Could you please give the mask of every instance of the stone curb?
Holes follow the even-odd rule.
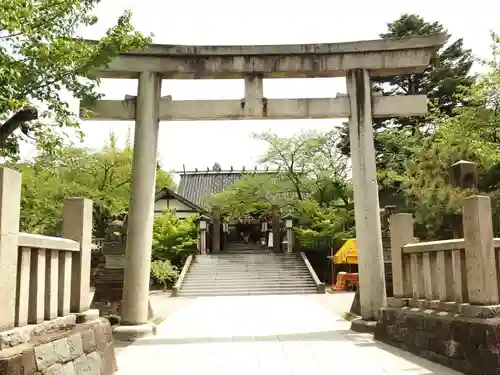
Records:
[[[113,327],[112,331],[114,339],[118,341],[128,342],[132,342],[140,338],[149,336],[156,335],[157,330],[157,326],[153,324],[147,323],[148,324],[134,325],[122,325]]]
[[[374,334],[376,329],[377,323],[376,321],[367,321],[360,318],[355,318],[357,319],[352,320],[350,329],[353,331],[360,333],[367,333]]]

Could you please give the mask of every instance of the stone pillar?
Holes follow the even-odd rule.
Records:
[[[83,312],[89,309],[90,303],[90,280],[91,258],[92,231],[93,221],[93,201],[83,198],[66,198],[64,202],[64,211],[62,233],[63,237],[76,241],[80,243],[80,251],[72,254],[70,312]]]
[[[456,188],[463,189],[476,189],[476,167],[475,163],[462,160],[450,166],[449,171],[449,181],[451,185]],[[462,215],[463,214],[459,213],[452,216],[452,222],[453,238],[464,238],[463,229]]]
[[[278,252],[281,250],[281,246],[280,215],[280,210],[278,206],[273,204],[272,209],[272,223],[273,241],[272,248],[273,246],[273,251]]]
[[[16,297],[17,283],[18,261],[18,239],[20,215],[21,191],[21,174],[16,171],[6,168],[0,168],[0,276],[0,331],[6,330],[14,327],[16,315]]]
[[[402,246],[414,242],[413,216],[407,212],[391,215],[389,223],[390,227],[391,248],[392,270],[393,293],[394,297],[411,297],[411,279],[409,274],[410,270],[403,261],[403,255]]]
[[[491,200],[489,196],[472,196],[465,199],[463,205],[463,222],[465,245],[465,257],[469,303],[479,305],[493,305],[499,303],[499,295],[497,273],[497,268],[494,243],[491,204]]]
[[[245,95],[244,110],[245,116],[255,118],[259,118],[266,117],[267,113],[264,113],[263,92],[263,77],[259,75],[253,75],[245,77]]]
[[[220,252],[221,246],[221,242],[220,244],[221,238],[220,234],[221,232],[221,209],[218,207],[213,207],[212,210],[212,226],[213,230],[212,237],[212,252]]]
[[[475,163],[462,160],[450,166],[449,171],[449,181],[452,187],[463,189],[470,189],[475,190],[476,186],[476,167]],[[467,302],[462,298],[468,295],[467,286],[467,275],[466,264],[464,254],[461,250],[452,250],[452,267],[455,271],[453,274],[453,278],[454,300],[457,302]],[[457,213],[452,215],[451,220],[451,225],[453,238],[457,239],[464,238],[463,221],[463,217],[462,213]]]
[[[159,124],[158,117],[158,108],[161,85],[161,80],[156,73],[148,72],[142,72],[139,77],[136,107],[136,120],[134,140],[131,197],[129,207],[123,298],[121,311],[122,325],[138,325],[145,324],[148,319],[148,311],[152,233],[154,213],[155,178],[157,163],[157,149]]]
[[[386,305],[386,295],[379,201],[377,180],[372,117],[372,92],[370,79],[368,71],[363,69],[349,71],[347,75],[347,88],[350,105],[350,111],[349,126],[355,208],[356,234],[357,245],[359,250],[359,270],[361,315],[364,320],[377,320],[380,308]]]

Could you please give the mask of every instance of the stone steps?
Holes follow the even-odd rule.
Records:
[[[226,296],[249,295],[298,294],[318,293],[317,288],[307,268],[299,254],[276,254],[268,251],[256,253],[254,250],[243,249],[238,253],[225,253],[205,255],[198,255],[193,262],[180,288],[179,296]]]

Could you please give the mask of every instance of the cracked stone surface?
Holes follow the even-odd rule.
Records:
[[[450,375],[459,373],[384,344],[375,342],[370,334],[360,334],[349,330],[350,323],[342,319],[339,314],[349,309],[331,295],[285,296],[210,297],[198,298],[187,301],[160,325],[156,336],[143,338],[120,351],[117,356],[119,370],[118,375],[155,374],[182,375],[212,374],[217,375],[233,374],[271,375],[323,375],[329,373],[346,373],[354,375],[406,374],[410,375]]]

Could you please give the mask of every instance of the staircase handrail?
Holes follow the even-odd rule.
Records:
[[[300,252],[300,254],[314,282],[315,283],[319,293],[324,294],[325,292],[325,283],[321,282],[313,268],[304,252]]]
[[[187,257],[187,258],[177,281],[173,287],[172,290],[172,295],[173,297],[177,297],[182,284],[185,277],[191,265],[193,259],[193,255],[192,254]]]

